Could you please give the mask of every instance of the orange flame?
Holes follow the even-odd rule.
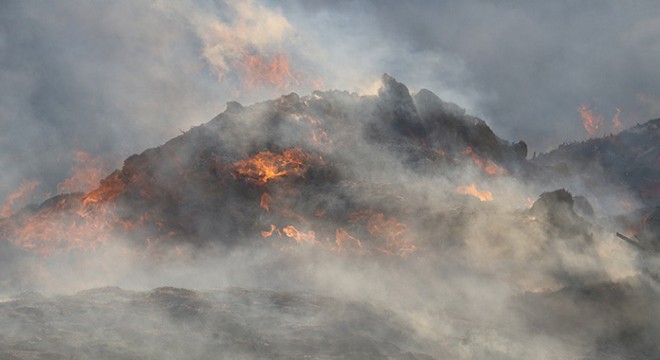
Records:
[[[474,196],[483,202],[486,201],[493,201],[493,196],[492,192],[488,191],[479,191],[475,183],[470,184],[472,185],[466,186],[460,186],[455,190],[461,194]]]
[[[272,200],[272,197],[267,193],[263,193],[263,194],[260,201],[260,205],[267,213],[269,210],[269,206]]]
[[[266,231],[261,231],[261,236],[265,237],[266,238],[271,236],[275,233],[277,233],[281,238],[281,234],[280,232],[274,224],[271,224],[270,226],[270,230]]]
[[[282,154],[275,154],[268,151],[263,151],[245,160],[238,161],[232,165],[236,174],[244,178],[248,181],[256,183],[258,185],[264,185],[273,180],[276,180],[285,176],[291,176],[302,177],[307,169],[306,163],[311,157],[298,148],[283,150]]]
[[[315,238],[315,233],[312,229],[306,233],[300,231],[292,225],[290,225],[283,228],[282,231],[286,236],[295,240],[300,244],[304,243],[308,243],[313,244],[317,242]]]
[[[119,171],[116,171],[100,182],[100,186],[86,194],[83,198],[83,205],[86,206],[106,201],[112,201],[122,193],[124,192],[126,185],[119,176],[120,175]]]
[[[100,207],[92,211],[83,211],[80,198],[62,197],[54,206],[44,208],[28,218],[15,223],[8,224],[3,230],[3,236],[15,244],[25,249],[33,250],[44,255],[50,254],[56,251],[67,251],[76,249],[85,251],[95,249],[98,244],[106,243],[115,229],[128,228],[132,226],[130,222],[119,219],[113,212],[113,207]]]
[[[385,246],[377,249],[383,253],[389,255],[397,255],[404,256],[417,250],[417,247],[413,244],[413,240],[405,236],[406,235],[408,227],[393,217],[386,218],[383,213],[374,213],[369,219],[367,225],[367,230],[373,237],[383,239],[385,242]]]
[[[349,234],[345,229],[341,228],[336,228],[335,242],[340,252],[347,247],[348,244],[352,244],[352,247],[362,250],[363,248],[361,241],[357,238]]]
[[[294,33],[294,29],[285,16],[253,1],[240,1],[227,4],[233,14],[230,21],[224,21],[213,17],[210,21],[200,23],[198,31],[203,43],[202,53],[208,64],[216,73],[219,81],[237,79],[243,88],[249,90],[266,88],[275,89],[280,92],[292,85],[301,85],[300,78],[304,76],[300,71],[293,71],[294,67],[288,56],[281,51]],[[313,85],[315,81],[310,79],[305,81]]]
[[[275,86],[279,90],[283,90],[288,89],[290,85],[299,85],[300,82],[292,73],[289,66],[289,61],[286,55],[282,53],[278,53],[270,58],[258,54],[248,55],[242,60],[241,69],[244,86],[251,89],[267,85]]]
[[[38,181],[34,180],[22,181],[18,189],[7,197],[6,201],[2,207],[0,211],[0,217],[8,217],[12,215],[12,209],[16,202],[22,199],[27,199],[31,197],[31,196],[40,184]]]
[[[81,191],[85,192],[96,187],[106,172],[106,167],[104,163],[100,158],[91,156],[90,154],[80,151],[75,151],[75,162],[71,170],[71,175],[69,178],[58,184],[57,188],[59,194],[77,192]]]
[[[583,125],[589,136],[593,136],[597,134],[598,131],[601,127],[603,123],[603,119],[602,115],[593,113],[589,106],[585,104],[581,104],[578,110],[580,114],[583,121]]]
[[[489,159],[483,158],[478,155],[473,151],[472,147],[467,147],[464,154],[470,155],[473,162],[476,165],[489,175],[495,175],[499,176],[508,174],[507,170],[498,165]],[[444,156],[444,150],[443,153]]]
[[[55,203],[48,204],[35,213],[26,218],[7,223],[2,228],[3,236],[18,246],[47,255],[55,251],[82,250],[86,251],[95,249],[98,244],[106,243],[116,231],[133,229],[137,226],[131,221],[119,218],[115,213],[115,205],[112,201],[122,193],[126,186],[119,176],[119,171],[116,171],[101,182],[99,187],[82,196],[72,195],[62,195],[54,199]],[[60,187],[63,190],[68,190],[70,186],[78,186],[79,182],[75,180],[77,176],[73,176],[70,181]],[[88,159],[85,155],[80,159]]]
[[[322,122],[317,118],[311,115],[307,114],[299,115],[295,114],[291,117],[296,121],[300,121],[300,119],[305,119],[311,126],[311,138],[314,143],[320,147],[327,151],[332,151],[333,140],[329,136],[326,130],[321,126]]]
[[[341,253],[346,252],[357,255],[364,255],[373,254],[373,250],[387,255],[398,256],[405,256],[418,250],[413,240],[407,235],[408,227],[393,217],[387,217],[381,213],[374,213],[370,211],[365,211],[351,217],[353,220],[366,221],[365,230],[372,236],[371,241],[365,242],[352,235],[342,227],[336,228],[333,242],[328,236],[321,235],[318,239],[316,232],[312,230],[306,232],[298,230],[295,226],[291,225],[284,227],[280,231],[274,224],[270,224],[270,229],[260,232],[261,236],[268,238],[276,234],[280,237],[285,237],[295,240],[297,244],[309,244],[318,246],[328,251]],[[286,247],[287,252],[293,248]]]

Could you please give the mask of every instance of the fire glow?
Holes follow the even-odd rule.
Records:
[[[120,219],[115,213],[114,199],[124,192],[126,185],[119,177],[119,172],[115,172],[105,179],[99,181],[104,171],[104,162],[84,152],[79,151],[75,153],[74,164],[69,178],[58,184],[57,189],[60,194],[52,203],[42,206],[29,215],[13,219],[3,229],[3,236],[19,247],[45,255],[60,251],[80,250],[85,251],[94,250],[99,244],[108,242],[115,230],[128,230],[136,226],[131,221]],[[17,200],[27,197],[39,185],[36,181],[23,182],[19,189],[9,200],[3,209],[3,215],[11,216],[11,206]]]
[[[270,181],[274,181],[286,176],[302,177],[307,169],[307,163],[311,157],[298,148],[286,149],[280,154],[264,151],[258,153],[248,159],[235,162],[232,167],[237,175],[259,185],[265,185]]]
[[[468,186],[460,186],[455,190],[459,193],[465,195],[469,195],[473,196],[477,198],[483,202],[488,201],[492,201],[494,200],[492,192],[488,191],[480,191],[477,187],[475,183],[473,183]]]
[[[83,199],[83,205],[85,206],[102,202],[112,201],[122,193],[125,189],[126,185],[120,178],[118,172],[116,172],[100,182],[100,186],[86,194]]]
[[[589,136],[594,136],[597,134],[603,123],[603,118],[601,114],[596,114],[591,110],[589,106],[585,104],[581,104],[578,110],[580,114],[583,121],[584,130],[585,129]]]
[[[226,21],[214,18],[204,23],[198,30],[203,43],[202,53],[218,80],[232,87],[237,93],[270,90],[278,93],[303,84],[317,88],[323,84],[322,79],[312,79],[293,63],[297,53],[285,52],[284,47],[288,40],[296,31],[284,15],[253,2],[236,2],[229,4],[235,14],[234,21]]]
[[[278,90],[285,90],[289,89],[291,85],[299,85],[300,81],[292,73],[289,63],[288,57],[282,53],[278,53],[271,57],[267,57],[259,54],[249,55],[241,59],[239,67],[244,86],[249,89],[253,89],[264,86],[273,86]]]
[[[61,197],[54,206],[42,209],[28,218],[4,230],[11,232],[2,235],[18,246],[44,255],[48,255],[58,251],[81,250],[85,251],[94,250],[99,244],[108,242],[113,229],[131,227],[128,222],[124,223],[114,215],[111,207],[100,207],[93,205],[94,209],[83,205],[79,198],[73,197]]]
[[[29,199],[40,184],[38,181],[34,180],[22,181],[18,189],[13,193],[8,196],[4,204],[0,210],[0,217],[7,217],[12,216],[13,208],[18,201],[23,200]]]
[[[467,147],[464,153],[470,156],[474,164],[476,165],[489,175],[498,176],[505,175],[508,173],[507,170],[498,165],[489,159],[483,158],[478,155],[473,151],[472,147]],[[444,155],[444,153],[440,155]]]
[[[106,166],[104,162],[101,158],[93,156],[83,151],[76,151],[74,155],[74,164],[72,168],[70,177],[58,184],[57,188],[59,194],[78,192],[86,192],[96,187],[107,172]]]
[[[389,217],[382,213],[369,211],[357,211],[350,215],[354,234],[342,227],[335,228],[334,240],[329,233],[320,234],[312,230],[302,231],[292,225],[285,226],[280,229],[274,224],[270,224],[270,229],[259,232],[266,239],[277,235],[277,239],[293,239],[297,245],[314,245],[334,253],[364,256],[378,254],[392,256],[405,257],[418,250],[414,240],[409,234],[407,225],[393,217]],[[359,238],[355,233],[364,235],[363,239]]]

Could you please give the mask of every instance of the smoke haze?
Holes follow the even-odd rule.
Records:
[[[381,2],[238,2],[185,1],[174,4],[119,1],[107,4],[69,0],[55,3],[3,1],[0,25],[0,83],[2,128],[0,165],[3,169],[0,196],[4,200],[25,180],[40,181],[40,193],[55,193],[55,185],[68,177],[75,150],[106,157],[117,166],[125,156],[162,142],[221,111],[229,99],[249,103],[290,91],[305,93],[314,88],[336,88],[367,93],[377,90],[376,80],[384,72],[391,73],[415,91],[423,87],[487,120],[497,133],[509,140],[525,140],[532,151],[546,151],[560,143],[587,138],[578,109],[584,104],[606,121],[600,133],[618,131],[617,120],[627,127],[659,115],[660,92],[654,69],[659,61],[658,8],[652,0],[627,4],[615,1],[575,3],[563,1],[548,4],[472,1],[457,3],[429,1]]]
[[[649,1],[626,6],[617,1],[539,4],[469,2],[372,2],[270,1],[94,2],[66,0],[55,3],[8,1],[0,3],[0,201],[6,199],[0,218],[0,289],[0,355],[15,359],[39,355],[88,358],[288,358],[419,359],[440,358],[656,358],[660,352],[654,338],[660,322],[659,289],[648,268],[657,263],[614,235],[627,227],[619,201],[634,209],[657,202],[657,196],[644,198],[622,183],[600,176],[608,173],[596,162],[578,172],[548,155],[547,166],[525,161],[529,151],[545,151],[560,143],[598,135],[658,116],[658,9]],[[653,143],[639,162],[644,167],[660,156]],[[653,139],[659,128],[651,123],[639,131]],[[639,177],[656,176],[645,167]],[[21,207],[51,197],[40,206]]]

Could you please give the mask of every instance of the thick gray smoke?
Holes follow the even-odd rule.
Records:
[[[306,74],[307,69],[295,39],[295,30],[280,13],[253,2],[230,1],[220,4],[192,1],[175,3],[120,1],[110,4],[72,0],[51,4],[11,0],[0,3],[0,168],[0,203],[17,190],[22,181],[37,181],[40,185],[28,199],[22,199],[21,204],[45,199],[45,194],[56,194],[56,185],[69,177],[77,150],[103,159],[115,168],[128,156],[149,147],[156,146],[217,114],[228,100],[254,101],[279,95],[290,87],[310,89],[315,78]],[[289,69],[280,54],[292,57]]]
[[[498,138],[523,139],[535,150],[577,137],[582,125],[577,108],[582,101],[599,106],[602,115],[619,105],[624,123],[644,120],[657,110],[653,73],[656,28],[651,3],[624,7],[613,2],[588,4],[579,9],[564,2],[542,5],[428,2],[412,4],[290,1],[280,4],[252,1],[153,3],[122,1],[105,4],[70,0],[52,4],[12,1],[0,3],[0,114],[2,122],[0,200],[30,179],[41,182],[40,191],[54,193],[56,184],[68,177],[76,149],[116,161],[177,136],[163,146],[128,158],[98,193],[65,195],[0,221],[0,286],[0,357],[13,358],[348,358],[353,359],[658,358],[659,286],[647,273],[655,258],[637,255],[635,248],[613,235],[620,225],[603,210],[618,198],[636,198],[622,184],[587,182],[564,174],[560,166],[541,169],[525,161],[527,145]],[[266,151],[279,156],[295,148],[293,174],[271,183],[237,171],[241,162]],[[218,113],[227,99],[241,99],[206,125],[192,127]],[[487,118],[497,131],[442,97]],[[338,91],[310,92],[314,87],[347,89],[368,95]],[[388,76],[374,82],[383,70],[396,75],[414,91]],[[539,194],[562,187],[590,199],[595,206],[562,190]],[[293,89],[299,93],[251,105]],[[615,198],[600,202],[599,192]]]
[[[616,132],[610,122],[619,108],[626,127],[660,116],[660,90],[653,69],[659,60],[660,32],[657,25],[660,11],[654,1],[643,1],[632,4],[615,1],[588,1],[584,2],[558,1],[544,3],[507,1],[494,3],[489,1],[408,1],[326,2],[325,1],[286,1],[285,14],[293,12],[292,19],[320,25],[311,30],[341,49],[351,47],[353,51],[348,63],[361,65],[364,58],[368,58],[372,68],[395,74],[413,89],[423,86],[439,90],[442,97],[467,106],[470,111],[488,119],[498,134],[510,139],[523,139],[536,151],[545,151],[565,141],[579,140],[588,136],[582,128],[578,107],[584,102],[605,118],[603,133]],[[339,68],[353,68],[344,61]]]
[[[50,5],[39,2],[3,1],[0,16],[0,113],[1,119],[0,198],[3,202],[25,180],[40,181],[39,195],[55,192],[55,185],[68,177],[75,150],[102,156],[115,163],[137,151],[158,144],[219,112],[226,101],[235,100],[249,103],[291,90],[307,93],[312,87],[345,89],[362,93],[376,92],[375,81],[382,72],[392,73],[415,90],[426,87],[488,120],[499,135],[512,140],[525,140],[531,151],[546,151],[559,144],[587,137],[577,108],[584,103],[605,122],[598,132],[617,131],[611,124],[619,107],[624,128],[660,115],[660,91],[654,65],[658,63],[658,8],[653,0],[626,4],[615,1],[528,3],[467,1],[456,3],[442,1],[384,2],[331,2],[188,1],[175,4],[121,1],[110,4],[69,0]],[[290,67],[278,69],[275,83],[247,74],[246,69],[263,75],[268,68],[281,66],[278,55],[287,55]],[[262,55],[247,68],[239,66],[246,55]]]
[[[128,183],[115,202],[125,221],[143,219],[146,229],[133,229],[86,251],[61,236],[21,249],[6,241],[5,303],[0,304],[0,316],[7,320],[2,351],[15,357],[27,345],[34,352],[93,357],[173,357],[186,352],[200,358],[247,356],[379,358],[598,358],[658,354],[649,337],[655,332],[657,285],[637,267],[634,249],[614,236],[610,225],[593,214],[578,215],[577,201],[565,190],[545,194],[530,208],[526,198],[536,199],[544,185],[518,177],[526,171],[520,147],[498,139],[481,120],[465,114],[458,106],[442,101],[427,89],[411,95],[405,86],[386,75],[377,96],[360,96],[346,92],[317,92],[302,97],[294,94],[250,106],[231,103],[223,114],[159,147],[128,159],[119,177]],[[267,150],[278,154],[292,148],[302,148],[311,169],[271,182],[261,183],[258,175],[247,176],[234,169],[239,162]],[[79,331],[89,332],[91,320],[104,333],[81,345],[74,341]],[[56,249],[45,257],[33,251],[45,244]],[[268,210],[258,203],[266,191],[272,196]],[[100,208],[83,208],[81,221]],[[51,297],[30,293],[14,294],[35,289]],[[115,288],[75,292],[105,286],[120,286]],[[161,226],[168,242],[157,238]],[[645,317],[637,317],[634,308],[643,309]],[[482,194],[465,195],[469,188]],[[483,166],[497,168],[492,175]]]

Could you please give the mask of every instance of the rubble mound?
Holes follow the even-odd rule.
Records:
[[[139,245],[182,242],[200,244],[211,242],[233,246],[265,233],[303,241],[352,242],[367,238],[363,245],[383,240],[388,244],[373,246],[389,252],[396,246],[410,249],[399,235],[373,235],[384,233],[374,227],[380,221],[394,230],[403,219],[398,219],[401,209],[376,197],[370,199],[362,195],[387,186],[391,198],[401,198],[399,188],[390,185],[398,172],[433,175],[457,166],[475,163],[501,174],[523,162],[526,150],[524,143],[512,144],[497,137],[484,121],[469,115],[455,105],[443,101],[426,89],[412,96],[406,86],[385,74],[378,96],[364,96],[338,91],[316,92],[304,98],[294,93],[272,100],[245,107],[235,102],[228,103],[226,110],[206,124],[194,128],[162,145],[127,158],[122,168],[103,179],[99,187],[86,194],[65,195],[48,200],[35,210],[20,218],[14,217],[0,221],[0,234],[18,244],[46,252],[48,229],[56,220],[65,224],[58,228],[63,243],[76,247],[85,242],[84,237],[92,238],[90,246],[109,241],[108,231],[117,237],[136,239]],[[73,235],[69,229],[89,228]]]

